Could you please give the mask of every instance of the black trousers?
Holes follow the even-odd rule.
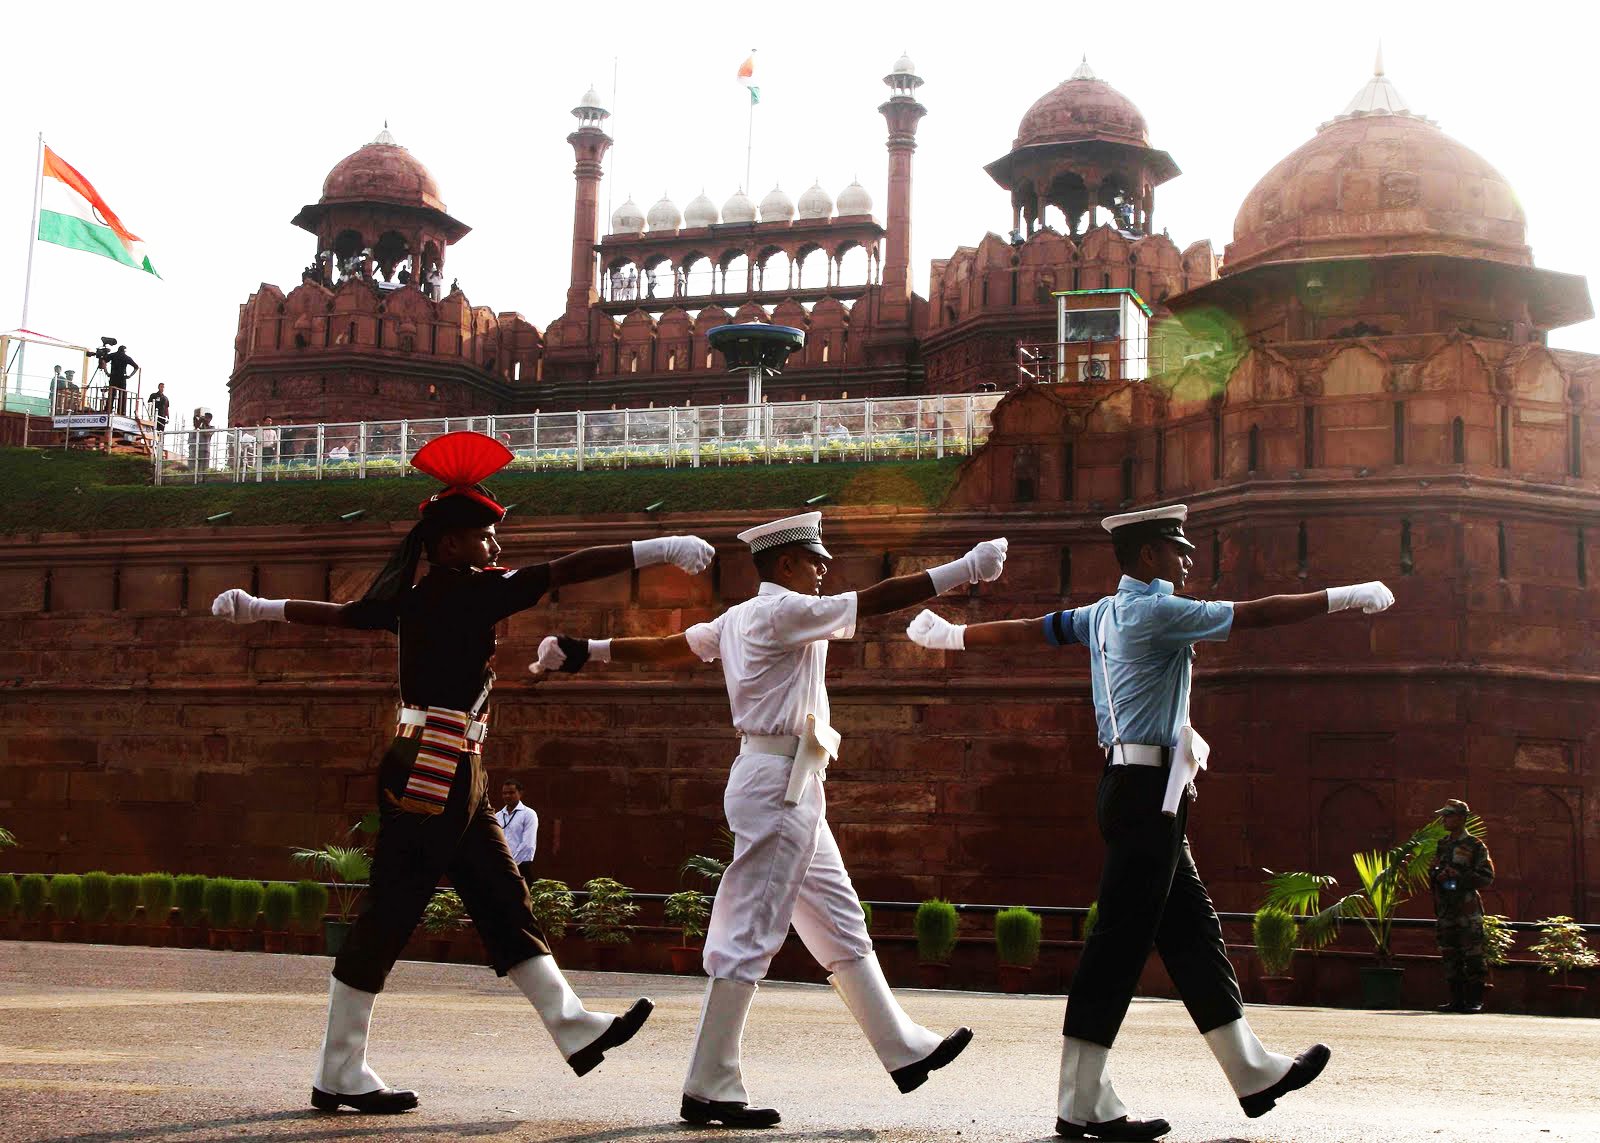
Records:
[[[1186,797],[1174,818],[1160,813],[1168,774],[1165,767],[1108,766],[1099,784],[1096,819],[1107,850],[1099,891],[1097,923],[1085,946],[1070,988],[1064,1027],[1065,1035],[1112,1047],[1152,946],[1158,951],[1196,1026],[1204,1033],[1243,1017],[1242,1000],[1235,975],[1226,954],[1219,919],[1196,869],[1184,831],[1190,799]]]
[[[363,896],[363,906],[334,965],[333,976],[352,988],[379,993],[441,879],[447,874],[485,944],[491,964],[499,975],[533,956],[549,955],[549,948],[531,912],[527,887],[505,843],[503,831],[488,803],[486,778],[481,756],[464,753],[443,813],[427,814],[402,811],[387,795],[399,798],[404,789],[421,740],[396,737],[382,759],[377,782],[380,819],[369,888]]]

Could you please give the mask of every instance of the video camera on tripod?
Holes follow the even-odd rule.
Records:
[[[113,354],[113,348],[119,344],[119,338],[103,336],[99,339],[101,343],[99,348],[92,350],[90,355],[95,359],[98,371],[106,371],[107,363]]]

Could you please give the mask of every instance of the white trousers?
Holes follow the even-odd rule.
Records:
[[[858,899],[825,816],[824,783],[817,779],[809,781],[797,806],[783,805],[792,759],[776,755],[742,754],[734,762],[724,800],[725,815],[735,838],[734,857],[719,883],[705,941],[704,966],[707,976],[753,984],[764,978],[792,923],[812,957],[831,971],[871,954],[872,948]]]

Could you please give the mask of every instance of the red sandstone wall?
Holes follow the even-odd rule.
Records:
[[[1600,589],[1576,583],[1566,527],[1522,505],[1508,527],[1508,574],[1498,574],[1497,520],[1517,506],[1387,486],[1333,497],[1308,485],[1291,501],[1213,496],[1195,515],[1198,593],[1229,599],[1381,576],[1395,587],[1401,606],[1380,620],[1346,616],[1301,629],[1252,633],[1204,650],[1194,716],[1217,750],[1191,825],[1193,844],[1221,908],[1253,906],[1262,868],[1316,867],[1349,878],[1347,853],[1406,832],[1446,796],[1464,795],[1486,814],[1501,874],[1490,905],[1517,916],[1600,916],[1600,819],[1584,810],[1600,793],[1593,762],[1600,750]],[[227,627],[204,616],[217,590],[256,582],[261,594],[351,598],[398,534],[375,526],[19,537],[0,556],[0,818],[24,843],[5,860],[14,869],[156,868],[285,877],[289,847],[332,840],[370,806],[372,769],[392,711],[394,649],[387,636],[277,626]],[[830,681],[846,749],[828,784],[831,819],[863,896],[1084,905],[1093,895],[1099,856],[1092,802],[1100,766],[1081,653],[1044,648],[1013,661],[925,652],[904,641],[899,618],[873,621],[830,655]],[[570,589],[505,625],[490,769],[522,778],[542,818],[541,869],[572,882],[610,873],[644,890],[672,890],[680,860],[713,844],[732,741],[720,676],[712,669],[653,675],[615,670],[529,686],[523,668],[541,635],[557,628],[604,636],[677,630],[750,593],[754,571],[730,537],[751,518],[669,519],[667,528],[700,531],[724,549],[716,579],[661,569]],[[995,532],[1013,538],[1006,580],[939,607],[970,620],[1030,614],[1100,595],[1115,579],[1109,550],[1091,516],[1022,504],[981,512],[831,511],[828,527],[840,590],[951,555]],[[510,529],[509,556],[517,563],[656,530],[656,522],[541,520]],[[1397,497],[1411,520],[1414,572],[1400,574]],[[1296,572],[1299,522],[1310,536],[1307,574]],[[1220,571],[1210,565],[1211,533],[1219,533]]]

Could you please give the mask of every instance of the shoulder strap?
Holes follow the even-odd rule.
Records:
[[[1100,661],[1113,735],[1113,746],[1118,745],[1122,742],[1115,708],[1113,692],[1106,657],[1106,632],[1113,603],[1109,599],[1101,613],[1097,627],[1097,641],[1100,654]]]

